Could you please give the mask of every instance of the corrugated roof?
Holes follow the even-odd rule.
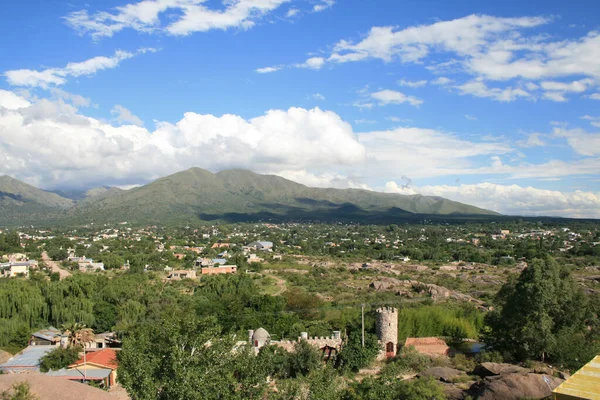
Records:
[[[553,391],[553,400],[576,400],[580,399],[591,400],[600,400],[600,355],[598,355],[578,371],[559,386]]]
[[[34,369],[38,369],[40,360],[45,354],[57,348],[56,346],[50,345],[46,346],[29,346],[0,366],[3,370]]]
[[[68,379],[86,379],[90,380],[101,379],[105,379],[109,377],[112,371],[111,369],[85,369],[83,367],[75,369],[63,369],[46,373],[46,375],[50,376],[59,377],[64,377]]]

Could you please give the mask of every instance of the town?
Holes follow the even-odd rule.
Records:
[[[387,388],[393,397],[411,391],[433,391],[440,398],[459,399],[475,396],[488,399],[504,398],[508,390],[528,399],[545,397],[592,357],[577,358],[577,353],[561,351],[563,331],[553,331],[555,347],[525,354],[505,346],[501,326],[494,326],[494,318],[503,307],[497,293],[513,285],[535,266],[568,265],[576,296],[590,298],[582,322],[586,329],[568,337],[569,346],[579,346],[590,355],[598,351],[597,300],[600,289],[600,229],[596,223],[581,221],[514,221],[483,224],[438,224],[424,220],[421,224],[385,225],[286,223],[225,224],[178,228],[154,226],[134,227],[125,222],[112,226],[45,229],[23,228],[0,231],[0,317],[2,324],[0,368],[4,374],[33,378],[32,372],[42,374],[43,381],[31,381],[31,386],[42,385],[49,379],[76,385],[74,394],[97,387],[123,398],[143,398],[141,393],[154,385],[162,391],[181,390],[175,382],[168,382],[148,371],[155,383],[140,387],[134,370],[151,367],[137,355],[151,353],[158,357],[196,331],[195,343],[229,353],[220,368],[236,371],[235,363],[243,362],[264,372],[245,381],[234,378],[246,399],[268,393],[269,398],[292,398],[295,390],[330,390],[333,397],[369,398],[367,393],[395,378],[393,387]],[[200,361],[184,351],[170,362],[193,363],[197,375],[218,361]],[[200,393],[205,383],[199,381],[193,390]],[[327,388],[317,389],[322,380],[329,382]],[[175,332],[168,321],[179,321]],[[173,363],[160,368],[176,368]]]

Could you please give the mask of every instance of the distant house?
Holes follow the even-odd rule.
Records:
[[[211,260],[214,266],[216,264],[224,265],[228,262],[227,261],[225,258],[216,258]]]
[[[102,349],[102,350],[86,352],[85,359],[82,357],[74,363],[69,366],[70,371],[75,370],[88,376],[96,376],[101,379],[107,379],[103,376],[108,376],[107,387],[109,387],[115,384],[117,379],[117,370],[118,366],[117,355],[117,350],[113,349]],[[67,379],[71,379],[68,375]]]
[[[201,274],[204,275],[227,274],[231,274],[237,272],[237,266],[235,265],[219,265],[217,266],[211,267],[201,268]]]
[[[431,356],[443,356],[448,354],[449,348],[445,341],[441,339],[434,337],[425,337],[421,338],[407,338],[404,345],[404,348],[408,348],[412,347],[419,353]]]
[[[251,248],[262,251],[272,251],[273,246],[273,242],[267,241],[256,241],[258,242],[253,242],[248,244],[246,247]]]
[[[265,260],[264,259],[259,257],[255,254],[250,254],[247,259],[247,261],[249,264],[254,263],[261,263]]]
[[[204,267],[211,267],[215,264],[214,263],[211,259],[207,258],[197,258],[195,264],[195,265],[197,268]]]
[[[0,273],[2,277],[17,277],[21,276],[24,277],[29,277],[30,267],[37,266],[37,263],[32,261],[24,261],[22,262],[12,262],[0,264]]]
[[[5,363],[0,365],[0,370],[6,374],[26,374],[40,372],[40,361],[43,356],[57,348],[53,345],[40,345],[38,346],[29,346],[11,358]]]
[[[197,278],[196,271],[192,270],[174,270],[169,274],[168,279],[171,280],[191,279],[195,279]]]
[[[31,334],[29,344],[33,346],[40,346],[49,345],[56,346],[60,344],[62,336],[62,332],[58,329],[51,326],[47,328],[37,331]]]

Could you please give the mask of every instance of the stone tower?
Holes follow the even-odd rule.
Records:
[[[376,310],[376,326],[378,339],[383,345],[386,358],[395,356],[398,348],[398,311],[396,308],[388,307],[381,307]]]

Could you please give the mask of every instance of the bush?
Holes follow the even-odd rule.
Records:
[[[504,359],[501,353],[497,351],[485,351],[478,354],[477,354],[475,358],[478,363],[489,362],[499,363],[503,363]]]
[[[471,358],[469,358],[463,354],[456,354],[451,360],[454,367],[455,368],[464,371],[471,371],[475,368],[476,364],[475,360]]]
[[[383,374],[390,376],[395,376],[410,372],[421,372],[433,366],[448,366],[449,362],[447,358],[443,357],[431,357],[418,352],[412,347],[407,348],[403,348],[401,352],[389,363],[384,368]]]
[[[40,368],[41,372],[47,372],[50,370],[58,370],[66,367],[73,363],[79,359],[79,353],[82,349],[79,347],[63,348],[59,347],[42,357],[40,361]]]

